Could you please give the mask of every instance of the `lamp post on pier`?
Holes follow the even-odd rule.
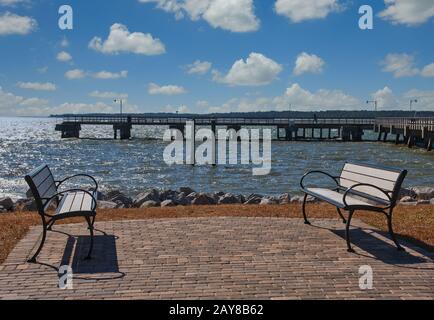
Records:
[[[114,99],[114,102],[117,103],[119,102],[120,104],[120,113],[122,116],[123,112],[123,99]]]
[[[366,101],[366,104],[373,104],[375,109],[375,112],[379,111],[378,110],[378,101],[376,100],[370,100]]]

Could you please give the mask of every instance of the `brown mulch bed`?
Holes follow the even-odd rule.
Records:
[[[182,207],[135,209],[124,209],[102,210],[98,212],[97,221],[138,220],[143,219],[168,218],[224,216],[263,217],[301,218],[301,206],[297,204],[285,205],[260,206],[252,205],[190,206]],[[434,252],[434,206],[425,205],[423,206],[401,206],[395,209],[394,220],[394,229],[397,234]],[[24,236],[31,226],[41,225],[38,213],[18,212],[0,215],[0,263],[4,262],[8,255],[14,247]],[[308,206],[309,217],[316,218],[337,218],[336,208],[325,204],[314,204]],[[387,230],[385,215],[380,214],[360,212],[354,216],[367,223],[382,230]],[[84,222],[83,219],[73,219],[60,221],[61,224],[69,223]]]

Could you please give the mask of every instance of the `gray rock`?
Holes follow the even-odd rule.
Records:
[[[37,209],[36,202],[32,199],[27,199],[25,200],[27,201],[23,202],[22,209],[24,211],[37,211]]]
[[[142,204],[147,201],[154,201],[160,203],[160,196],[158,190],[154,189],[153,189],[149,191],[138,195],[133,201],[133,207],[137,208],[141,207]]]
[[[260,205],[274,205],[279,203],[279,201],[277,199],[273,198],[263,198],[260,203]]]
[[[220,197],[218,201],[218,204],[238,204],[242,203],[241,199],[238,197],[232,194],[229,194],[229,193]]]
[[[176,198],[179,194],[179,192],[172,190],[164,190],[160,192],[160,195],[159,200],[162,202],[166,200],[172,200],[176,199]]]
[[[120,192],[122,191],[115,189],[117,190],[111,190],[109,191],[105,194],[103,199],[101,200],[108,200],[113,198],[123,193]]]
[[[31,190],[29,188],[26,192],[26,198],[33,198],[33,194]]]
[[[190,205],[192,200],[192,198],[188,198],[186,194],[183,192],[181,192],[176,198],[175,200],[177,204],[185,206],[186,205]]]
[[[122,204],[125,208],[129,208],[132,207],[133,203],[133,200],[125,195],[121,193],[112,198],[108,199],[108,201],[114,202],[118,204]]]
[[[417,202],[417,200],[410,196],[407,196],[403,197],[400,201],[400,203],[406,203],[413,202]]]
[[[9,197],[4,197],[6,198],[0,198],[0,206],[7,210],[12,210],[14,206],[14,204],[13,200]]]
[[[160,203],[152,200],[150,200],[145,202],[139,207],[142,208],[147,208],[156,207],[160,206]]]
[[[279,196],[279,203],[282,204],[289,204],[291,201],[291,197],[289,193],[285,193]]]
[[[291,199],[291,203],[303,203],[304,199],[304,196],[296,196]],[[320,201],[316,198],[308,195],[306,203],[317,203]]]
[[[107,199],[106,193],[105,195],[103,192],[99,191],[97,191],[96,194],[94,192],[94,196],[96,196],[96,200],[103,200]]]
[[[418,200],[429,200],[433,198],[434,198],[434,188],[430,187],[415,187],[411,189],[415,194]]]
[[[256,204],[260,204],[263,198],[263,196],[262,195],[252,194],[246,199],[247,200],[243,203],[247,205]]]
[[[417,205],[428,205],[432,204],[430,202],[430,200],[419,200],[418,202],[417,200]]]
[[[400,205],[407,206],[417,206],[418,202],[416,201],[412,201],[414,202],[400,202]]]
[[[400,190],[399,199],[401,199],[407,197],[415,198],[417,197],[416,193],[411,189],[403,188]]]
[[[176,203],[172,200],[166,200],[161,203],[161,207],[172,207],[176,206]]]
[[[118,204],[114,202],[109,201],[105,201],[101,200],[102,201],[98,201],[98,209],[113,209],[117,208]]]
[[[0,206],[0,213],[5,213],[9,211],[7,210],[2,206]]]
[[[181,187],[180,189],[179,187],[179,192],[181,193],[185,193],[183,194],[188,195],[196,191],[194,191],[194,190],[188,187]]]
[[[216,202],[213,198],[208,195],[204,193],[200,193],[192,200],[191,204],[194,205],[212,205],[216,204]]]
[[[430,204],[434,205],[434,198],[430,200]]]

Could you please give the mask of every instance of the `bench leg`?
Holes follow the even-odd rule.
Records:
[[[41,251],[46,239],[47,229],[47,227],[45,221],[43,223],[43,229],[42,238],[39,246],[37,250],[31,259],[30,259],[26,262],[32,263],[36,263],[36,259],[37,257]]]
[[[399,243],[396,238],[395,234],[393,230],[392,221],[392,212],[388,213],[390,214],[386,214],[387,218],[388,224],[389,233],[391,237],[393,242],[394,242],[396,246],[398,251],[405,251],[405,250]]]
[[[307,218],[306,211],[306,204],[308,195],[306,194],[305,194],[303,202],[302,209],[304,219],[304,223],[308,225],[310,225],[311,224]]]
[[[347,222],[347,221],[343,215],[340,209],[341,208],[337,208],[337,211],[339,215],[342,219],[343,223],[346,224]]]
[[[346,235],[347,249],[348,247],[347,251],[351,253],[352,253],[356,252],[352,249],[350,237],[350,229],[352,217],[354,213],[354,211],[352,210],[349,212],[349,216],[346,225]]]
[[[48,224],[47,229],[47,230],[51,231],[54,224],[55,224],[55,220],[53,220]]]
[[[93,249],[94,235],[94,229],[93,224],[90,217],[86,217],[86,220],[88,224],[88,227],[90,231],[90,245],[89,249],[88,254],[85,259],[86,260],[90,260],[91,258],[91,254]]]

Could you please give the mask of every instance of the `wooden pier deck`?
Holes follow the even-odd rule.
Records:
[[[216,118],[199,117],[195,118],[171,117],[149,117],[133,115],[119,115],[109,116],[87,115],[82,115],[78,116],[65,116],[62,123],[56,126],[56,131],[62,132],[62,138],[78,138],[82,125],[108,125],[113,126],[115,140],[118,136],[118,131],[120,131],[120,139],[129,139],[131,136],[131,130],[132,126],[165,126],[183,131],[187,121],[194,121],[196,126],[210,126],[214,132],[217,127],[224,127],[238,131],[243,127],[275,127],[277,130],[277,138],[281,140],[316,139],[335,139],[339,138],[345,141],[361,141],[364,130],[373,130],[375,119],[371,118],[363,119],[358,118],[356,119],[347,118],[335,119],[305,119],[271,118],[232,118],[228,117]],[[332,130],[338,131],[337,136],[332,136]]]
[[[238,131],[243,127],[273,127],[277,129],[277,139],[289,141],[296,140],[326,140],[361,141],[366,130],[378,133],[378,141],[388,141],[391,135],[395,135],[394,140],[396,144],[404,143],[411,147],[415,145],[423,145],[427,150],[431,151],[434,141],[434,118],[323,118],[311,119],[265,118],[248,118],[214,117],[199,116],[195,118],[179,117],[158,117],[134,115],[69,115],[63,117],[62,123],[56,125],[56,131],[62,132],[62,138],[79,138],[82,125],[95,126],[99,125],[112,126],[115,139],[130,139],[132,126],[165,126],[184,131],[187,121],[193,121],[196,126],[209,126],[215,133],[218,126]]]

